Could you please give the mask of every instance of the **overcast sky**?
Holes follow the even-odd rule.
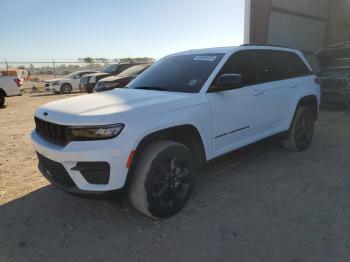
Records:
[[[32,59],[65,58],[74,59],[88,56],[109,58],[147,56],[158,58],[170,53],[197,48],[237,45],[243,43],[244,27],[244,0],[83,0],[9,0],[0,0],[0,26],[0,59]]]

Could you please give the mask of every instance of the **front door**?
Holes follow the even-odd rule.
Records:
[[[242,74],[242,84],[226,91],[215,92],[215,80],[207,95],[210,104],[212,124],[212,136],[214,157],[228,152],[250,143],[260,130],[261,118],[263,114],[261,105],[258,101],[262,99],[262,95],[257,88],[258,77],[255,51],[251,50],[247,50],[237,52],[230,57],[218,75],[230,73]]]

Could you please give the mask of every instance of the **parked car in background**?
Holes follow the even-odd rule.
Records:
[[[350,104],[350,43],[342,43],[325,48],[316,54],[320,67],[320,71],[318,75],[321,83],[321,89],[323,101],[327,103]]]
[[[120,88],[125,87],[128,83],[134,79],[149,67],[152,65],[150,64],[138,64],[140,65],[135,65],[130,67],[119,74],[115,76],[109,76],[111,77],[104,78],[98,81],[94,89],[94,92],[99,92],[111,90],[115,88]]]
[[[17,76],[8,76],[0,75],[0,107],[3,107],[5,103],[5,97],[16,96],[21,95],[22,88],[22,84],[23,80]]]
[[[157,62],[124,88],[104,93],[98,93],[52,102],[39,108],[35,113],[36,129],[32,134],[32,140],[39,159],[39,169],[45,177],[60,189],[77,194],[96,194],[120,189],[127,186],[130,199],[135,208],[149,216],[159,218],[166,218],[179,212],[188,200],[193,190],[199,165],[230,152],[274,135],[279,135],[283,147],[292,151],[305,151],[312,142],[315,122],[319,113],[320,89],[312,70],[301,52],[293,49],[277,47],[245,45],[240,47],[233,47],[192,50],[168,56]]]
[[[45,82],[45,90],[47,91],[51,91],[55,93],[59,93],[66,94],[71,92],[74,91],[80,90],[79,87],[80,80],[82,76],[93,73],[97,73],[99,71],[88,70],[84,70],[82,71],[77,71],[69,74],[62,78],[54,79],[46,81]]]
[[[95,73],[86,75],[80,79],[80,83],[79,87],[83,92],[92,93],[94,88],[96,84],[100,79],[108,77],[108,76],[117,75],[128,68],[138,64],[132,63],[125,63],[123,64],[112,64],[107,66],[102,69],[102,72]]]

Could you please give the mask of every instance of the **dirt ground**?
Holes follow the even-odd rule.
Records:
[[[21,97],[8,98],[6,108],[0,110],[0,132],[2,137],[0,141],[0,261],[132,261],[264,261],[311,262],[350,261],[350,211],[349,207],[350,191],[350,111],[322,110],[312,147],[304,153],[294,153],[282,150],[275,141],[267,141],[221,158],[208,164],[198,178],[196,189],[188,204],[181,213],[172,218],[161,221],[152,220],[136,212],[122,196],[112,200],[95,200],[78,198],[62,192],[49,185],[36,169],[37,161],[30,142],[30,133],[33,128],[33,112],[38,105],[67,96],[32,96],[27,94]]]

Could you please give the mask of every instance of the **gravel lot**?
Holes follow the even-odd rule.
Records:
[[[0,132],[2,136],[0,143],[0,261],[183,261],[277,261],[299,262],[308,261],[350,261],[350,211],[349,207],[350,191],[350,111],[322,110],[312,147],[304,153],[294,153],[282,150],[275,141],[266,141],[214,161],[206,166],[198,180],[195,192],[189,203],[180,214],[167,220],[155,221],[137,213],[122,197],[112,200],[94,200],[77,198],[62,192],[47,183],[37,170],[37,160],[31,146],[29,134],[33,128],[33,113],[36,107],[47,102],[66,97],[61,95],[35,96],[27,94],[21,97],[8,98],[6,108],[0,110]]]

